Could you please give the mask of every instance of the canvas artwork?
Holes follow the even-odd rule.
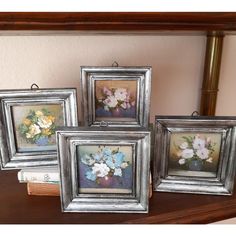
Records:
[[[79,171],[79,193],[117,193],[128,194],[132,193],[133,179],[133,149],[131,145],[121,145],[123,146],[109,145],[104,146],[102,145],[79,145],[77,148]]]
[[[136,109],[137,105],[137,80],[95,80],[95,112],[96,120],[100,121],[104,120],[121,121],[119,120],[126,121],[135,121],[137,113]]]
[[[184,176],[203,177],[216,177],[217,170],[218,168],[221,144],[221,133],[188,133],[172,133],[171,135],[169,156],[168,171],[168,175]]]
[[[56,144],[55,131],[56,127],[64,125],[63,106],[60,104],[40,105],[12,106],[12,114],[13,124],[15,132],[15,137],[16,147],[18,152],[37,151],[50,151],[56,149]]]

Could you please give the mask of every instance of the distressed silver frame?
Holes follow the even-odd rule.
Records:
[[[83,120],[85,126],[94,126],[94,127],[103,125],[113,127],[144,127],[148,128],[149,120],[150,103],[151,85],[151,67],[81,67],[81,92],[82,96],[81,100],[82,102],[81,106],[83,110]],[[136,115],[136,121],[106,121],[110,119],[108,117],[105,121],[97,121],[95,114],[95,87],[94,85],[96,80],[137,80],[137,92]]]
[[[235,148],[236,142],[236,117],[204,117],[174,116],[156,116],[155,123],[155,144],[154,165],[153,169],[154,177],[153,184],[154,191],[172,192],[205,194],[224,195],[232,195],[234,186],[234,182],[236,167],[236,152]],[[170,142],[170,137],[172,132],[197,132],[218,133],[222,133],[220,156],[218,169],[216,174],[216,178],[203,177],[181,176],[168,175],[168,165]]]
[[[58,157],[60,170],[60,178],[61,204],[62,212],[102,212],[125,213],[148,213],[149,191],[150,158],[150,139],[151,133],[146,129],[138,128],[128,128],[124,129],[120,128],[86,128],[62,127],[57,132]],[[134,161],[133,186],[133,190],[131,194],[117,194],[113,193],[109,194],[89,193],[79,193],[78,168],[76,150],[77,145],[84,145],[82,144],[90,145],[97,144],[128,145],[132,144],[135,150],[133,159]]]
[[[44,89],[10,90],[0,90],[0,164],[2,170],[15,169],[19,169],[29,167],[46,166],[57,165],[57,154],[56,150],[50,151],[17,152],[15,141],[14,132],[14,128],[12,120],[12,116],[11,107],[15,105],[22,106],[26,105],[55,104],[63,104],[64,121],[65,125],[70,126],[78,126],[77,111],[77,105],[76,88],[62,88],[60,89]]]

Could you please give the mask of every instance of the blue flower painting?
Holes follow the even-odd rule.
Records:
[[[79,188],[86,192],[107,192],[107,188],[113,193],[117,192],[122,193],[131,193],[133,181],[132,176],[132,146],[92,146],[82,145],[78,147],[79,165]]]

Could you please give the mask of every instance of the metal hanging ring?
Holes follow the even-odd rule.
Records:
[[[35,83],[34,82],[31,86],[31,90],[35,90],[39,89],[39,86]]]
[[[196,116],[200,116],[199,112],[197,111],[193,111],[191,115],[192,117]]]
[[[108,122],[104,121],[101,121],[99,125],[101,127],[108,127]]]
[[[112,65],[112,67],[118,67],[119,66],[118,62],[114,61]]]

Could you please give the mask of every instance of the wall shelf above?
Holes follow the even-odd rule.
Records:
[[[0,14],[0,30],[15,30],[19,31],[24,30],[58,30],[75,31],[82,30],[89,31],[93,30],[104,31],[171,31],[202,31],[206,32],[211,31],[225,31],[229,33],[236,30],[236,13],[188,13],[156,13],[152,12],[148,13],[140,12],[141,13],[119,12],[101,12],[97,13],[93,12],[74,13],[52,12],[5,12]]]

